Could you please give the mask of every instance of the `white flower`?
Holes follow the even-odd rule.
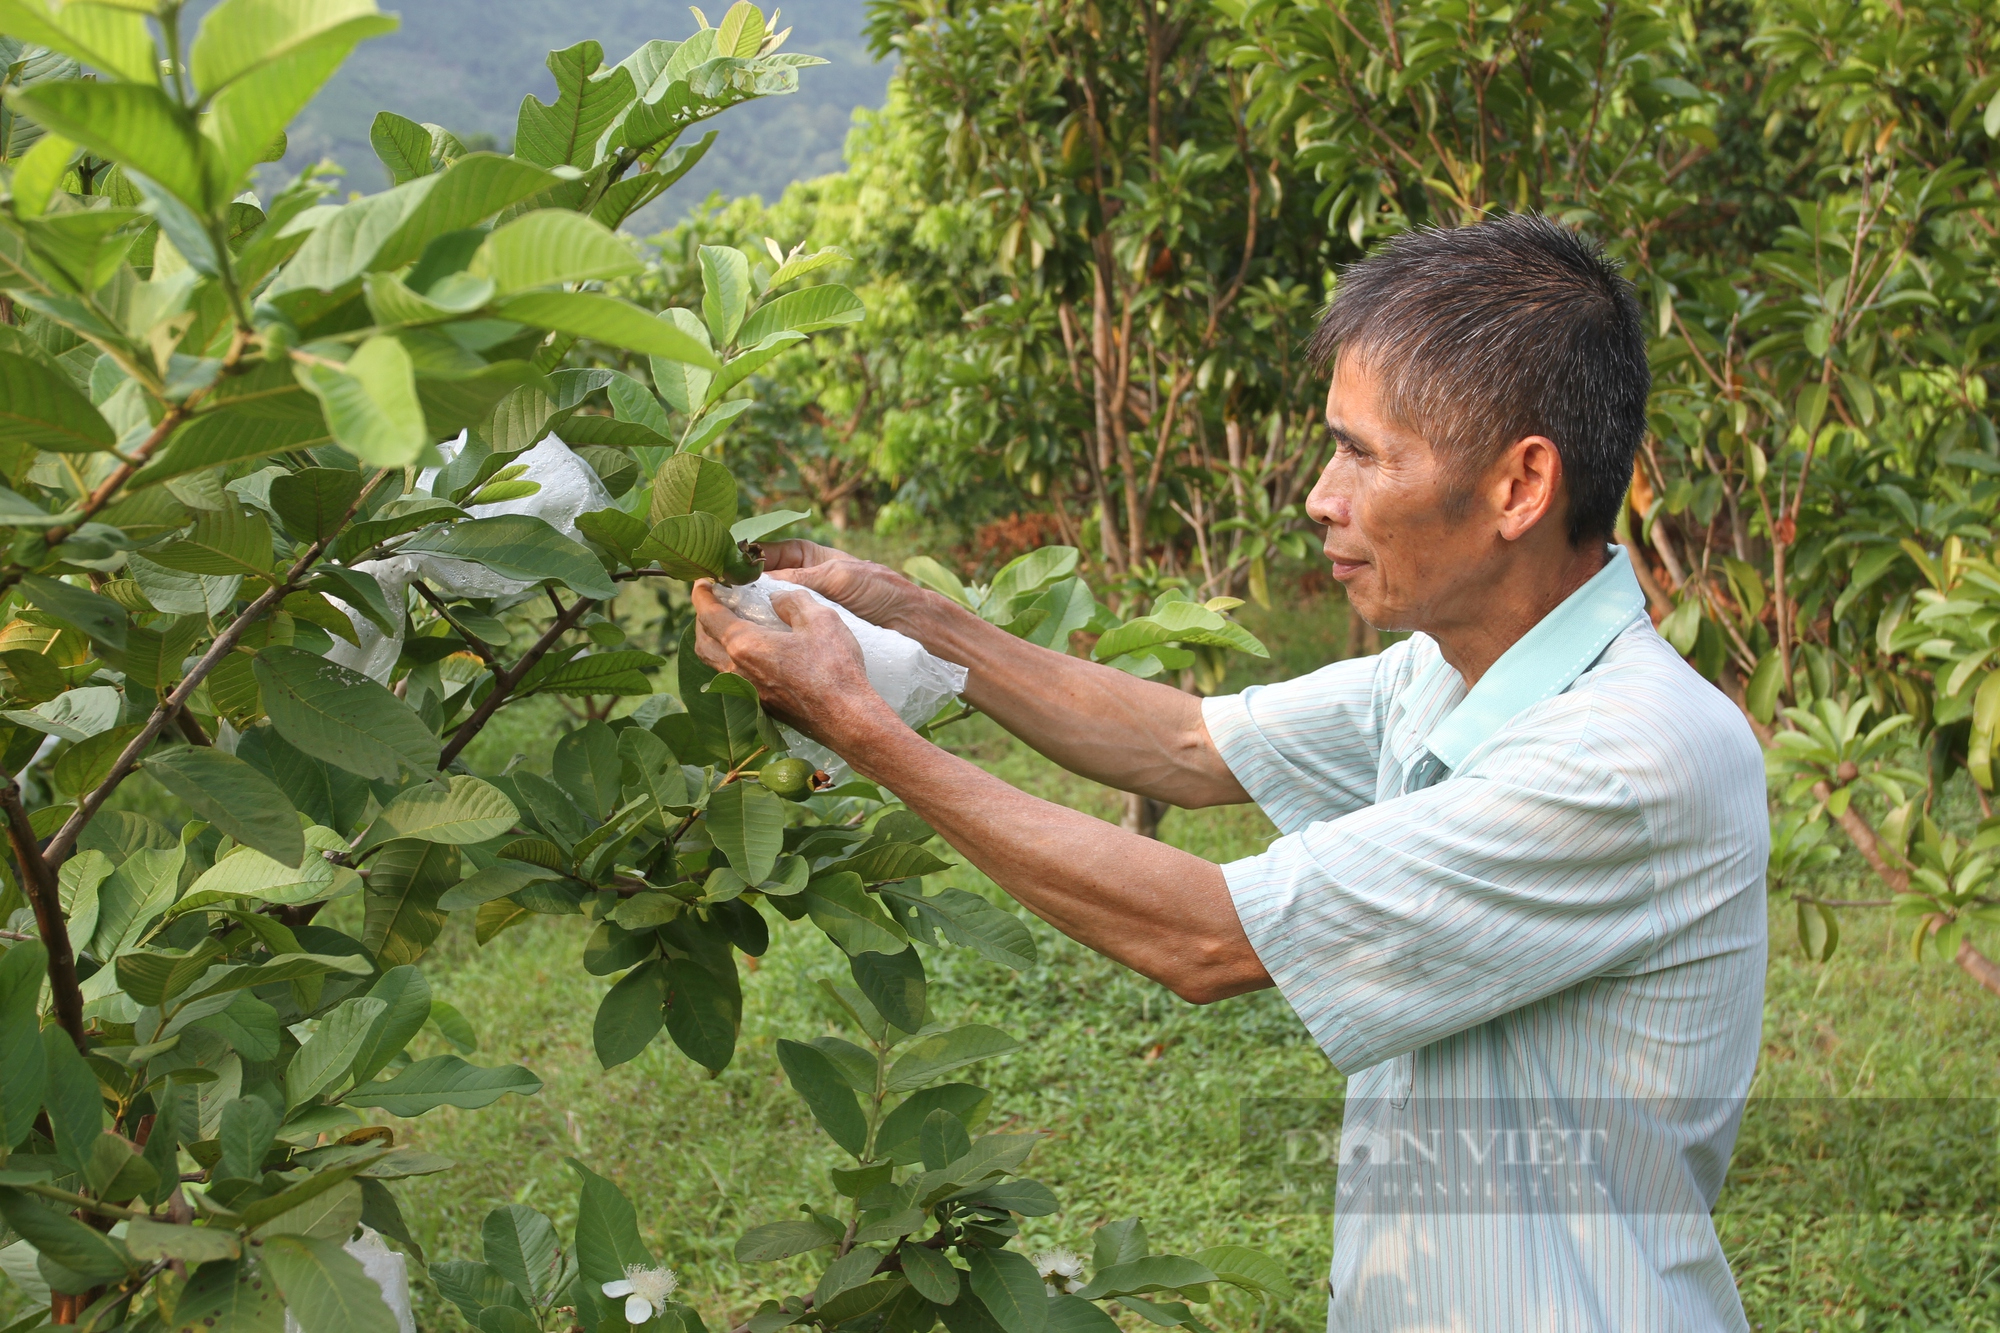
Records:
[[[1031,1255],[1031,1260],[1044,1281],[1047,1295],[1052,1297],[1069,1293],[1082,1285],[1083,1262],[1080,1256],[1069,1250],[1060,1248]]]
[[[624,1315],[627,1322],[634,1325],[643,1324],[664,1310],[667,1299],[678,1287],[678,1278],[671,1269],[632,1264],[625,1267],[625,1278],[602,1284],[603,1294],[609,1298],[625,1297]]]

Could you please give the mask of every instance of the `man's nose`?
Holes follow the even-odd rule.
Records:
[[[1333,467],[1330,463],[1309,494],[1305,508],[1309,517],[1323,525],[1345,525],[1351,520],[1351,500],[1336,486]]]

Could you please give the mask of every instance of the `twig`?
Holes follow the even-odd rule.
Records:
[[[48,528],[43,537],[44,548],[54,548],[111,502],[127,482],[151,457],[154,451],[195,414],[195,405],[214,389],[212,385],[181,402],[171,405],[145,440],[128,455],[121,455],[121,463],[95,488],[78,509],[74,523]],[[236,372],[252,336],[251,330],[239,326],[224,357],[215,383]],[[0,594],[11,588],[30,570],[17,566],[0,576]]]
[[[7,818],[8,836],[21,870],[21,883],[29,896],[46,954],[52,1005],[56,1018],[82,1053],[88,1050],[82,1011],[83,1004],[72,945],[62,912],[59,888],[52,862],[40,849],[22,801],[19,785],[11,776],[0,775],[0,804]]]
[[[360,491],[334,530],[311,545],[280,579],[250,604],[220,635],[175,690],[158,704],[139,733],[126,746],[103,781],[76,808],[43,854],[50,867],[60,866],[83,829],[119,784],[138,766],[139,759],[204,679],[225,659],[252,625],[294,589],[389,471],[385,469],[375,473]]]
[[[493,648],[468,630],[455,619],[442,600],[420,580],[410,584],[415,590],[465,641],[489,667],[496,665],[497,655]]]
[[[527,651],[513,669],[495,672],[494,687],[473,713],[455,732],[441,752],[438,769],[446,770],[463,749],[478,733],[529,671],[552,649],[555,644],[595,603],[588,598],[578,597]],[[551,600],[556,600],[551,590]]]

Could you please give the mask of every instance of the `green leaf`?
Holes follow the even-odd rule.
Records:
[[[800,898],[815,923],[850,956],[865,952],[891,955],[908,947],[908,937],[879,902],[865,891],[859,877],[847,872],[817,875]]]
[[[384,1301],[381,1290],[356,1258],[346,1252],[340,1239],[311,1239],[293,1234],[268,1237],[260,1252],[260,1262],[284,1296],[287,1313],[298,1322],[304,1333],[399,1333],[397,1320]]]
[[[492,232],[475,255],[468,272],[490,279],[499,295],[508,296],[529,289],[583,281],[627,276],[641,271],[642,265],[632,246],[603,225],[577,213],[557,208],[532,211]]]
[[[673,516],[703,513],[713,516],[725,527],[735,522],[738,509],[738,489],[732,474],[721,464],[695,454],[683,453],[667,459],[654,477],[649,518],[656,524]]]
[[[712,372],[677,360],[655,359],[649,363],[655,387],[673,408],[684,416],[692,416],[707,400],[707,389],[712,380]],[[692,311],[676,307],[662,312],[660,317],[669,321],[703,348],[712,352],[708,331],[701,321]]]
[[[438,904],[443,894],[460,880],[460,851],[455,845],[412,838],[386,842],[375,856],[365,895],[365,923],[361,941],[383,969],[419,960],[441,932],[448,914]]]
[[[689,580],[720,577],[728,567],[736,548],[723,524],[706,512],[671,516],[655,524],[636,552],[638,558],[651,562],[670,575]]]
[[[1198,1251],[1192,1258],[1194,1262],[1212,1271],[1217,1280],[1251,1291],[1286,1300],[1294,1294],[1294,1288],[1280,1262],[1260,1251],[1242,1245],[1222,1245]]]
[[[264,1270],[246,1261],[208,1261],[193,1271],[175,1306],[176,1333],[182,1330],[214,1330],[218,1333],[277,1333],[284,1328],[285,1309],[280,1295]]]
[[[729,532],[731,539],[738,542],[755,542],[788,525],[812,517],[808,511],[778,510],[759,515],[744,518],[731,525]]]
[[[623,563],[630,564],[638,547],[644,542],[648,534],[647,523],[620,510],[615,508],[587,512],[578,516],[576,525],[585,537],[617,555]]]
[[[723,964],[732,970],[727,979],[694,960],[671,959],[666,964],[668,990],[665,1023],[670,1036],[683,1053],[713,1072],[719,1072],[731,1062],[741,1023],[742,998],[733,973],[734,963],[725,956]]]
[[[533,1302],[540,1303],[552,1296],[563,1266],[560,1245],[553,1225],[548,1218],[526,1205],[513,1204],[494,1209],[487,1215],[482,1226],[482,1250],[485,1261]]]
[[[789,1081],[823,1129],[836,1144],[859,1159],[865,1150],[868,1130],[867,1122],[853,1088],[825,1053],[807,1044],[781,1038],[777,1044],[778,1055]]]
[[[311,542],[332,537],[338,530],[343,517],[358,498],[365,479],[361,473],[345,469],[315,467],[302,469],[273,478],[269,493],[270,505],[296,540]]]
[[[52,14],[48,5],[21,0],[6,0],[0,7],[0,30],[70,56],[95,69],[131,80],[147,82],[157,78],[158,54],[145,22],[145,12],[153,7],[148,3],[111,6],[60,7]],[[13,133],[19,137],[28,126],[18,126]]]
[[[1047,1318],[1045,1285],[1034,1264],[1025,1256],[1013,1250],[974,1248],[966,1256],[970,1270],[970,1288],[1008,1333],[1043,1333]]]
[[[202,163],[201,141],[190,116],[156,84],[58,80],[10,90],[9,109],[28,116],[47,129],[85,146],[94,154],[144,175],[197,213],[206,212],[210,202]]]
[[[110,599],[51,577],[33,574],[22,577],[19,586],[35,607],[66,622],[91,638],[115,649],[125,647],[128,619],[124,609]]]
[[[664,318],[657,318],[638,307],[612,297],[589,293],[532,292],[503,300],[495,311],[500,317],[536,327],[567,333],[670,361],[683,362],[714,372],[722,368],[708,348]]]
[[[18,445],[60,452],[90,452],[110,448],[117,441],[114,431],[83,394],[61,374],[24,356],[0,351],[0,445]]]
[[[326,860],[320,852],[345,850],[346,840],[322,827],[304,833],[308,853],[294,870],[252,848],[243,846],[224,856],[197,878],[174,908],[175,915],[233,897],[258,899],[262,904],[290,906],[325,900],[353,890],[360,883],[354,872]]]
[[[149,754],[142,763],[146,772],[206,820],[236,840],[289,867],[299,867],[307,851],[296,811],[284,793],[258,770],[232,755],[211,747],[178,746]]]
[[[93,1146],[104,1128],[103,1107],[98,1080],[66,1032],[54,1024],[41,1030],[41,1054],[44,1061],[45,1106],[53,1133],[56,1157],[75,1171],[85,1171]]]
[[[384,110],[377,113],[370,130],[370,142],[395,186],[431,174],[439,165],[433,157],[433,134],[425,126],[389,111]]]
[[[829,872],[853,872],[869,883],[916,878],[950,868],[951,864],[942,860],[921,847],[905,843],[890,843],[869,848],[828,867]]]
[[[0,1136],[5,1138],[0,1148],[12,1149],[26,1137],[42,1107],[48,1083],[47,1064],[40,1038],[37,1009],[47,958],[45,947],[37,940],[17,943],[0,956]]]
[[[350,47],[367,36],[394,31],[396,19],[379,13],[373,0],[311,0],[307,3],[272,4],[270,0],[224,0],[208,13],[188,53],[188,68],[199,91],[210,98],[232,82],[310,46],[334,41]]]
[[[366,997],[381,1001],[384,1007],[371,1025],[354,1058],[351,1073],[357,1084],[369,1081],[404,1049],[431,1018],[434,1003],[428,983],[419,970],[411,965],[398,965],[387,970],[369,990]]]
[[[145,556],[155,564],[182,572],[215,577],[239,576],[268,577],[272,565],[273,551],[270,529],[262,515],[246,511],[232,503],[224,508],[198,511],[190,536],[147,551]]]
[[[802,1219],[761,1225],[744,1234],[735,1244],[733,1254],[738,1263],[769,1262],[837,1244],[842,1238],[841,1234],[814,1221]]]
[[[657,655],[634,650],[616,652],[591,654],[557,665],[546,672],[533,672],[516,693],[524,697],[531,693],[557,694],[573,697],[606,696],[648,696],[655,693],[654,684],[645,673],[665,664]]]
[[[707,807],[706,822],[713,843],[728,857],[732,866],[750,884],[758,884],[769,878],[782,847],[785,818],[783,799],[754,782],[736,782],[713,794]]]
[[[1098,1306],[1073,1295],[1064,1294],[1049,1299],[1047,1311],[1047,1326],[1050,1333],[1114,1333],[1120,1326]]]
[[[371,679],[294,647],[274,645],[259,652],[253,667],[268,714],[280,734],[297,749],[364,777],[393,782],[404,765],[425,777],[436,770],[441,744],[402,701]]]
[[[564,182],[544,169],[517,158],[484,152],[466,154],[442,171],[346,205],[318,226],[265,294],[268,298],[303,289],[335,291],[365,272],[398,268],[419,258],[432,240],[466,228],[524,199],[559,186]]]
[[[1081,1299],[1088,1300],[1154,1291],[1177,1291],[1182,1288],[1200,1286],[1217,1280],[1217,1276],[1211,1269],[1192,1259],[1175,1255],[1151,1255],[1100,1269],[1089,1284],[1075,1293]]]
[[[992,1099],[990,1091],[969,1084],[953,1083],[921,1089],[912,1093],[883,1119],[877,1133],[876,1154],[908,1166],[920,1159],[921,1128],[931,1113],[940,1109],[950,1111],[967,1129],[974,1129],[984,1122]]]
[[[354,1061],[376,1020],[386,1011],[385,1001],[364,996],[350,998],[320,1019],[318,1027],[295,1054],[285,1072],[286,1103],[288,1108],[297,1106],[334,1087],[344,1077]]]
[[[455,523],[433,535],[421,536],[399,548],[405,552],[431,554],[478,563],[502,576],[532,582],[555,578],[585,597],[604,600],[616,595],[617,588],[589,549],[558,532],[544,520],[526,514],[506,514]]]
[[[906,1243],[899,1248],[904,1275],[916,1291],[926,1299],[938,1305],[951,1305],[960,1293],[961,1272],[945,1254],[922,1245]]]
[[[600,1063],[606,1070],[634,1059],[655,1039],[664,1023],[667,998],[667,980],[664,960],[654,955],[639,964],[605,994],[599,1004],[593,1024],[593,1046]],[[655,949],[649,940],[645,947]]]
[[[923,1028],[927,1015],[927,984],[923,964],[916,950],[907,948],[899,952],[888,954],[866,951],[849,956],[850,969],[857,986],[884,1018],[905,1032],[914,1034]]]
[[[950,887],[930,896],[889,886],[881,890],[881,899],[912,937],[936,944],[939,932],[948,942],[969,948],[1000,964],[1022,971],[1036,963],[1037,953],[1032,933],[1017,916],[968,891]]]
[[[743,324],[750,292],[749,261],[743,253],[733,247],[702,245],[699,251],[704,286],[703,317],[715,346],[724,347],[734,343]]]
[[[123,1243],[73,1218],[44,1206],[25,1192],[0,1185],[0,1214],[10,1228],[42,1255],[92,1283],[106,1283],[122,1279],[133,1265]]]
[[[637,95],[631,71],[621,66],[599,74],[603,59],[601,46],[596,41],[585,41],[548,55],[546,64],[557,82],[557,101],[547,105],[530,96],[523,100],[517,120],[515,151],[518,156],[541,165],[590,168],[599,161],[599,141]]]
[[[1150,615],[1132,620],[1102,636],[1093,651],[1093,658],[1101,662],[1168,643],[1228,648],[1267,658],[1270,652],[1249,631],[1196,603],[1179,601],[1168,603]]]
[[[401,342],[392,336],[380,335],[367,339],[343,366],[324,361],[296,365],[295,372],[300,384],[319,399],[334,439],[361,461],[378,468],[400,468],[415,464],[432,442],[416,386],[414,362]]]
[[[134,1258],[141,1261],[176,1259],[192,1264],[235,1259],[241,1255],[241,1243],[232,1231],[211,1226],[172,1225],[138,1218],[128,1221],[125,1241],[127,1248]]]
[[[507,832],[519,817],[513,803],[495,787],[470,775],[455,775],[444,790],[429,782],[412,786],[395,797],[371,825],[359,851],[394,838],[415,839],[461,846],[485,841]]]
[[[896,1062],[889,1072],[885,1090],[892,1092],[911,1091],[943,1074],[981,1060],[1008,1053],[1019,1048],[1020,1043],[1000,1030],[986,1025],[972,1024],[930,1037],[910,1047]]]
[[[865,317],[865,309],[859,298],[843,285],[827,284],[801,289],[781,296],[762,305],[743,322],[737,338],[745,345],[755,346],[773,334],[782,331],[808,332],[860,321]]]
[[[417,1061],[388,1080],[369,1083],[347,1094],[343,1100],[350,1106],[378,1108],[406,1119],[445,1105],[475,1110],[510,1092],[528,1096],[540,1091],[543,1082],[523,1066],[488,1068],[470,1065],[455,1055],[443,1055]]]
[[[630,1202],[611,1182],[593,1172],[572,1157],[564,1160],[578,1176],[580,1187],[574,1243],[579,1273],[585,1283],[599,1284],[622,1279],[627,1265],[651,1266],[653,1259],[639,1234],[636,1214]]]

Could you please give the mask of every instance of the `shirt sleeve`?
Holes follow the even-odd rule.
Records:
[[[1349,1074],[1490,1020],[1647,954],[1657,935],[1657,906],[1644,810],[1620,777],[1568,746],[1549,746],[1549,754],[1504,766],[1504,777],[1466,775],[1282,836],[1264,853],[1223,867],[1232,898],[1253,947],[1279,988],[1336,1067]]]
[[[1407,640],[1373,656],[1345,660],[1284,683],[1250,687],[1238,695],[1210,697],[1202,702],[1203,719],[1212,743],[1245,790],[1280,830],[1288,833],[1365,807],[1374,801],[1389,699],[1408,668]]]

